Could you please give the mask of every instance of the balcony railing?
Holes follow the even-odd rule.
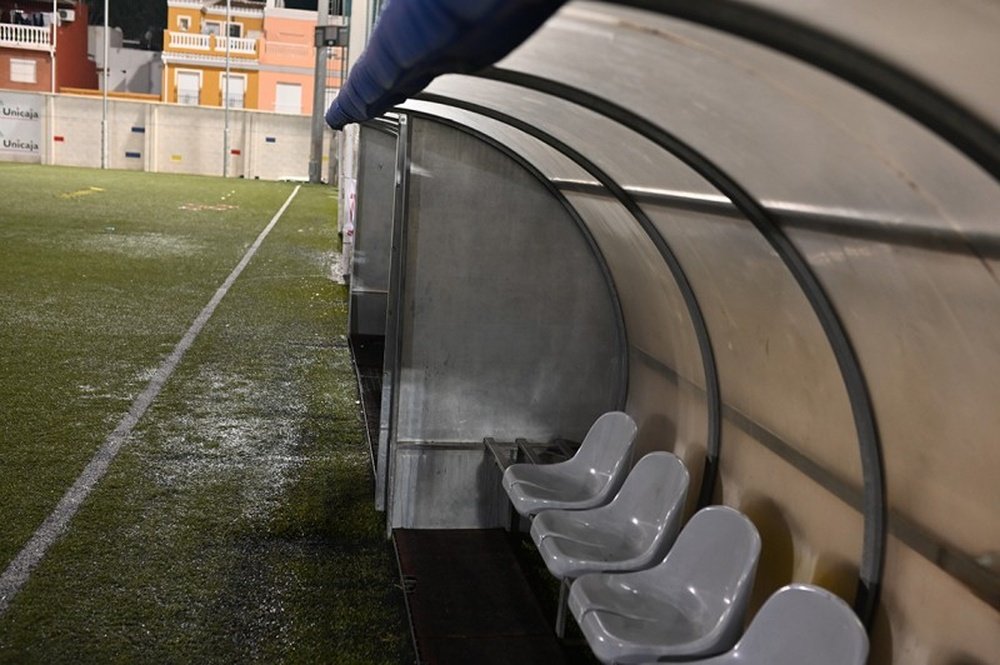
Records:
[[[256,55],[256,49],[257,39],[249,38],[243,38],[229,37],[229,49],[231,54],[234,53],[242,55]],[[226,37],[215,36],[215,51],[225,53],[226,49]]]
[[[168,48],[173,49],[184,49],[206,51],[210,51],[211,41],[211,36],[200,34],[184,32],[179,32],[169,31],[169,37]]]
[[[16,24],[0,23],[0,47],[6,47],[33,50],[50,50],[51,44],[51,29],[47,27],[41,27]]]
[[[196,51],[207,53],[218,56],[226,53],[228,38],[230,55],[238,57],[257,56],[257,44],[259,40],[254,38],[240,38],[215,35],[169,31],[167,50]]]

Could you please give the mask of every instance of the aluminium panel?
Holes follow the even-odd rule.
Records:
[[[598,414],[614,403],[618,375],[622,370],[611,298],[596,259],[580,230],[552,194],[514,161],[491,146],[463,132],[433,122],[416,119],[407,236],[405,294],[397,440],[480,441],[484,436],[541,438],[559,435],[580,439]]]
[[[617,405],[625,359],[613,296],[596,254],[569,211],[545,184],[508,155],[483,139],[440,122],[412,117],[413,134],[400,282],[398,375],[390,444],[390,514],[392,526],[488,527],[501,525],[495,506],[499,484],[483,477],[481,462],[456,453],[485,438],[546,440],[558,436],[580,440],[599,414]]]
[[[350,329],[352,334],[385,336],[387,295],[389,290],[389,273],[391,249],[392,221],[395,180],[396,135],[363,126],[360,130],[359,161],[353,256],[350,288],[351,294]]]

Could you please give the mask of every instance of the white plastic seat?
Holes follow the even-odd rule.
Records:
[[[760,551],[760,536],[750,520],[733,508],[713,506],[700,510],[684,528],[664,560],[652,568],[638,572],[585,574],[572,584],[568,604],[595,656],[604,663],[640,663],[664,658],[693,659],[715,655],[730,649],[738,638],[752,588]]]
[[[869,643],[864,627],[849,606],[840,598],[824,589],[809,585],[796,584],[784,587],[771,596],[761,608],[743,636],[732,650],[722,655],[697,662],[701,665],[844,665],[864,665],[868,656]]]
[[[680,459],[668,452],[654,452],[642,458],[630,472],[613,500],[606,505],[580,511],[546,510],[538,514],[531,527],[531,535],[550,572],[562,581],[555,627],[557,636],[563,637],[565,633],[566,607],[569,581],[583,573],[640,570],[661,561],[676,538],[689,483],[689,474]]]
[[[531,536],[550,572],[560,579],[577,577],[585,573],[641,570],[661,561],[678,534],[689,482],[689,474],[682,461],[670,452],[654,452],[643,457],[629,473],[617,495],[607,505],[581,511],[547,510],[537,516],[531,528]]]
[[[505,470],[502,483],[514,507],[520,515],[530,516],[547,509],[586,509],[605,504],[619,488],[630,463],[637,428],[631,417],[621,412],[608,412],[599,417],[591,427],[576,454],[567,461],[549,465],[513,464]]]

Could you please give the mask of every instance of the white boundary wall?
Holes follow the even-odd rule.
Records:
[[[0,160],[21,162],[38,163],[41,158],[43,104],[38,95],[8,92],[2,92],[0,96]]]
[[[225,117],[224,109],[112,99],[108,103],[108,168],[115,169],[222,176]],[[307,179],[310,147],[310,117],[234,109],[229,111],[230,149],[228,172],[230,176],[264,180]],[[53,165],[101,168],[101,138],[102,98],[93,97],[0,91],[0,104],[26,106],[38,109],[40,126],[37,152],[28,160]],[[0,161],[25,161],[27,156],[0,150]],[[327,131],[324,161],[328,158],[332,131]]]

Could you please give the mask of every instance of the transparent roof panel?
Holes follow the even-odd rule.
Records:
[[[450,120],[487,136],[507,147],[530,163],[549,179],[561,179],[587,181],[593,181],[585,171],[563,155],[540,141],[508,125],[476,113],[440,104],[416,100],[409,100],[398,108],[428,114],[438,118]]]
[[[624,126],[572,103],[547,94],[499,82],[458,75],[441,76],[427,88],[427,92],[475,103],[521,119],[564,142],[604,169],[617,182],[628,189],[645,190],[664,189],[669,182],[669,190],[700,196],[717,196],[718,192],[698,174],[658,146]]]
[[[996,125],[1000,125],[1000,66],[1000,3],[990,0],[878,0],[744,0],[744,4],[765,8],[818,28],[877,55],[941,89]]]
[[[676,134],[725,170],[759,198],[820,214],[931,226],[947,225],[964,230],[986,231],[995,226],[1000,189],[980,168],[930,132],[873,97],[821,71],[773,51],[715,31],[665,17],[594,4],[582,10],[574,5],[561,13],[500,65],[569,84],[613,101]],[[553,102],[536,99],[525,105],[526,92],[495,101],[538,123],[569,127],[575,120]],[[631,144],[608,139],[589,117],[575,126],[575,132],[598,153],[629,153],[623,161],[635,160]]]

